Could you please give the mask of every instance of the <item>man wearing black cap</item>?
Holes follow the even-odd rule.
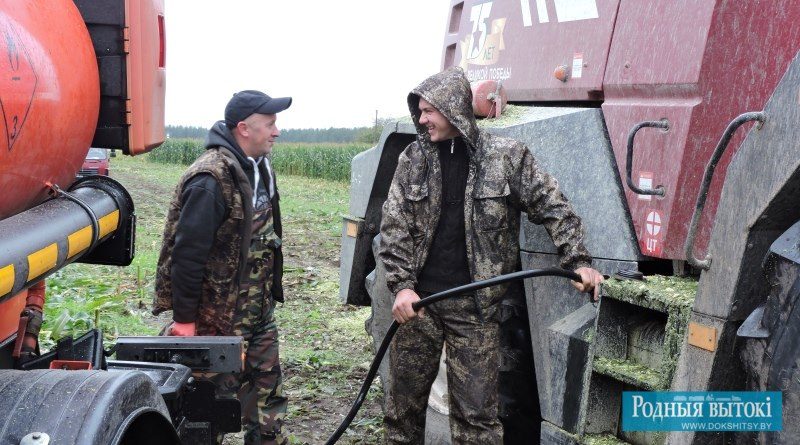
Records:
[[[240,374],[204,374],[199,376],[214,381],[220,395],[237,395],[242,404],[242,420],[246,444],[284,444],[287,440],[280,434],[287,404],[282,392],[282,379],[278,354],[278,334],[274,316],[275,302],[283,302],[282,275],[281,227],[278,192],[274,173],[267,158],[280,131],[276,125],[277,114],[291,106],[291,98],[273,98],[259,91],[247,90],[234,94],[225,108],[225,120],[217,122],[209,131],[205,152],[192,164],[179,182],[168,213],[157,271],[154,314],[173,309],[173,322],[168,329],[169,335],[185,336],[204,335],[236,335],[244,337],[246,346],[245,371]]]

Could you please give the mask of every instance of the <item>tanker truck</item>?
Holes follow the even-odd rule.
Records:
[[[0,192],[0,444],[163,444],[211,442],[217,433],[240,430],[239,401],[215,399],[213,387],[193,379],[192,371],[241,371],[241,339],[225,337],[178,340],[168,337],[120,338],[115,347],[117,360],[108,360],[101,333],[95,329],[78,338],[64,337],[49,353],[39,350],[38,338],[46,296],[46,277],[74,262],[123,266],[130,264],[134,254],[136,214],[131,197],[123,186],[107,176],[77,176],[89,147],[120,149],[129,156],[148,152],[164,141],[165,37],[163,0],[0,0]]]
[[[489,132],[523,141],[544,169],[553,174],[582,219],[594,267],[610,277],[603,285],[600,304],[587,303],[566,283],[556,279],[527,279],[522,298],[508,298],[501,311],[500,417],[505,427],[505,443],[545,444],[616,443],[645,444],[800,443],[800,426],[792,420],[799,412],[797,299],[800,295],[800,63],[800,4],[790,0],[678,0],[662,2],[631,0],[452,0],[445,29],[441,67],[460,66],[473,84],[475,109],[491,110],[478,124]],[[373,306],[366,328],[378,344],[390,323],[392,300],[377,253],[381,212],[399,155],[417,136],[409,118],[386,125],[377,146],[353,158],[349,214],[343,220],[339,293],[343,302]],[[770,390],[783,393],[783,430],[768,432],[641,432],[622,429],[622,391],[668,391]],[[523,270],[557,266],[557,254],[546,232],[521,215],[520,263]],[[450,443],[444,359],[429,399],[426,443]],[[384,361],[380,375],[392,372]]]

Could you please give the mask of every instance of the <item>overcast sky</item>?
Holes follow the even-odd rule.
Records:
[[[167,64],[166,123],[170,125],[190,125],[208,127],[223,116],[224,107],[233,92],[245,89],[259,89],[272,96],[293,96],[292,107],[279,115],[278,123],[280,128],[317,128],[367,126],[372,124],[377,109],[380,117],[396,117],[408,114],[405,99],[408,92],[426,77],[440,70],[443,41],[450,2],[444,0],[166,0]]]

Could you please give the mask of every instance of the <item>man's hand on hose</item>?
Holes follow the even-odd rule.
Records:
[[[599,284],[604,281],[604,276],[597,271],[589,267],[582,267],[575,270],[574,272],[580,275],[582,279],[582,284],[574,281],[572,283],[575,288],[582,292],[593,292],[593,301],[599,301]]]
[[[194,322],[188,323],[183,323],[173,322],[168,331],[167,335],[172,336],[196,336],[196,325]]]
[[[397,293],[392,310],[393,317],[400,325],[407,322],[419,315],[421,318],[424,314],[424,307],[417,314],[412,307],[412,304],[421,299],[413,289],[404,289]]]

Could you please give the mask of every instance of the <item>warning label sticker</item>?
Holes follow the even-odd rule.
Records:
[[[572,69],[571,76],[573,78],[582,78],[583,60],[583,53],[575,53],[573,59]]]
[[[653,172],[641,172],[639,176],[638,185],[639,189],[653,189]],[[652,200],[652,195],[637,195],[638,199],[641,200],[648,201]]]

